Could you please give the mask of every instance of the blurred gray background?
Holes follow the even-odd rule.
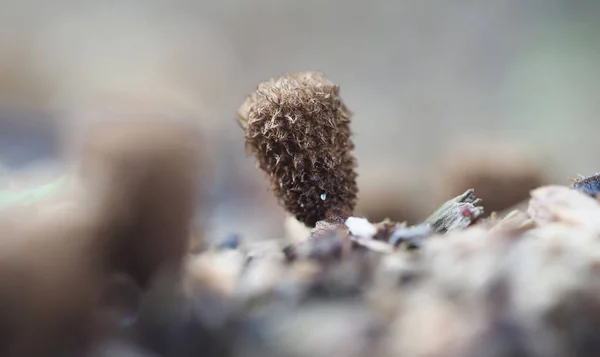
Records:
[[[600,2],[593,0],[482,0],[476,1],[420,0],[411,1],[293,0],[154,0],[58,1],[6,0],[0,4],[0,157],[3,187],[23,184],[27,178],[47,177],[61,169],[46,160],[59,157],[65,150],[60,138],[76,138],[86,123],[109,116],[155,113],[192,121],[204,129],[207,149],[215,169],[204,215],[210,218],[210,229],[217,235],[240,230],[250,235],[268,237],[281,235],[283,213],[269,193],[267,182],[244,152],[242,133],[233,120],[238,106],[260,81],[294,70],[320,70],[341,86],[341,94],[352,111],[361,198],[385,187],[393,197],[396,185],[424,195],[441,183],[435,172],[447,153],[468,142],[481,146],[494,141],[539,158],[552,182],[563,183],[578,173],[588,175],[600,170],[598,153],[600,73]]]

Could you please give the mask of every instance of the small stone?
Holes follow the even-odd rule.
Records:
[[[345,225],[349,228],[351,235],[362,238],[372,238],[377,232],[377,228],[365,218],[350,217],[345,221]]]

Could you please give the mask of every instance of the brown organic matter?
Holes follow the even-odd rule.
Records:
[[[331,82],[321,72],[299,72],[286,75],[261,83],[253,94],[249,96],[238,112],[238,121],[244,129],[247,149],[256,156],[259,168],[266,172],[270,177],[272,189],[283,206],[300,221],[313,228],[318,220],[344,218],[352,214],[355,206],[357,190],[355,166],[357,162],[351,152],[355,148],[351,138],[350,121],[351,114],[339,97],[339,86]]]

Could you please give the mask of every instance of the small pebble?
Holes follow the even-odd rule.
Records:
[[[362,238],[370,238],[374,236],[377,232],[377,228],[365,218],[350,217],[345,221],[345,225],[349,228],[351,235]]]

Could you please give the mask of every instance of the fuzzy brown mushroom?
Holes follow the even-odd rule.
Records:
[[[255,92],[250,95],[238,111],[237,121],[245,131],[246,148],[257,158],[258,167],[268,174],[271,182],[272,190],[286,210],[309,227],[314,227],[317,221],[324,220],[341,221],[352,214],[355,206],[357,191],[355,166],[356,161],[352,153],[354,146],[351,136],[350,123],[351,114],[342,101],[339,95],[339,86],[328,80],[323,73],[307,71],[288,74],[259,84]]]

